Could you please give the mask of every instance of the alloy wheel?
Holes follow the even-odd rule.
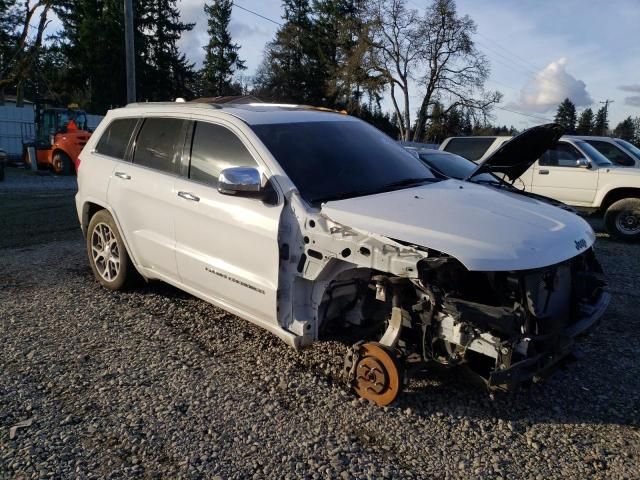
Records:
[[[93,230],[91,238],[91,249],[93,262],[100,276],[106,281],[111,282],[117,277],[120,270],[120,255],[118,241],[111,227],[105,223],[98,223]]]

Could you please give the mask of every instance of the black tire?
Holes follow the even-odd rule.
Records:
[[[613,236],[619,239],[627,241],[636,241],[640,240],[640,198],[626,198],[613,203],[607,210],[604,216],[604,220],[607,231]]]
[[[99,210],[91,219],[87,232],[86,246],[90,264],[95,277],[101,285],[110,290],[123,290],[131,284],[135,276],[136,270],[129,257],[120,234],[113,218],[107,210]]]
[[[72,163],[70,158],[65,153],[61,152],[56,152],[53,156],[52,161],[52,165],[53,171],[57,174],[63,175],[67,175],[71,174],[72,170]]]
[[[5,166],[3,162],[0,162],[0,181],[3,181],[5,178]]]

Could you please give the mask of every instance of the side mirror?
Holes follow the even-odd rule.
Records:
[[[256,168],[248,167],[234,167],[225,169],[220,172],[218,179],[218,192],[227,195],[234,195],[248,197],[255,197],[259,198],[263,196],[264,190],[261,184],[261,174]]]
[[[590,164],[588,160],[586,158],[582,157],[583,158],[578,158],[576,161],[576,166],[579,168],[590,168]]]

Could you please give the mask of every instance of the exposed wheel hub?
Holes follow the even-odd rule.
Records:
[[[359,396],[375,403],[380,406],[387,406],[396,399],[401,390],[401,375],[398,360],[392,350],[376,343],[355,344],[351,352],[348,356],[345,365],[348,371],[348,379],[350,384]]]

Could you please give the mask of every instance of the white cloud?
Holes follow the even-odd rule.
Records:
[[[559,103],[568,97],[577,107],[590,105],[594,102],[586,89],[586,84],[582,81],[577,79],[566,71],[567,59],[563,57],[551,63],[535,75],[521,90],[519,100],[510,104],[512,107],[527,111],[542,113],[555,109]]]

